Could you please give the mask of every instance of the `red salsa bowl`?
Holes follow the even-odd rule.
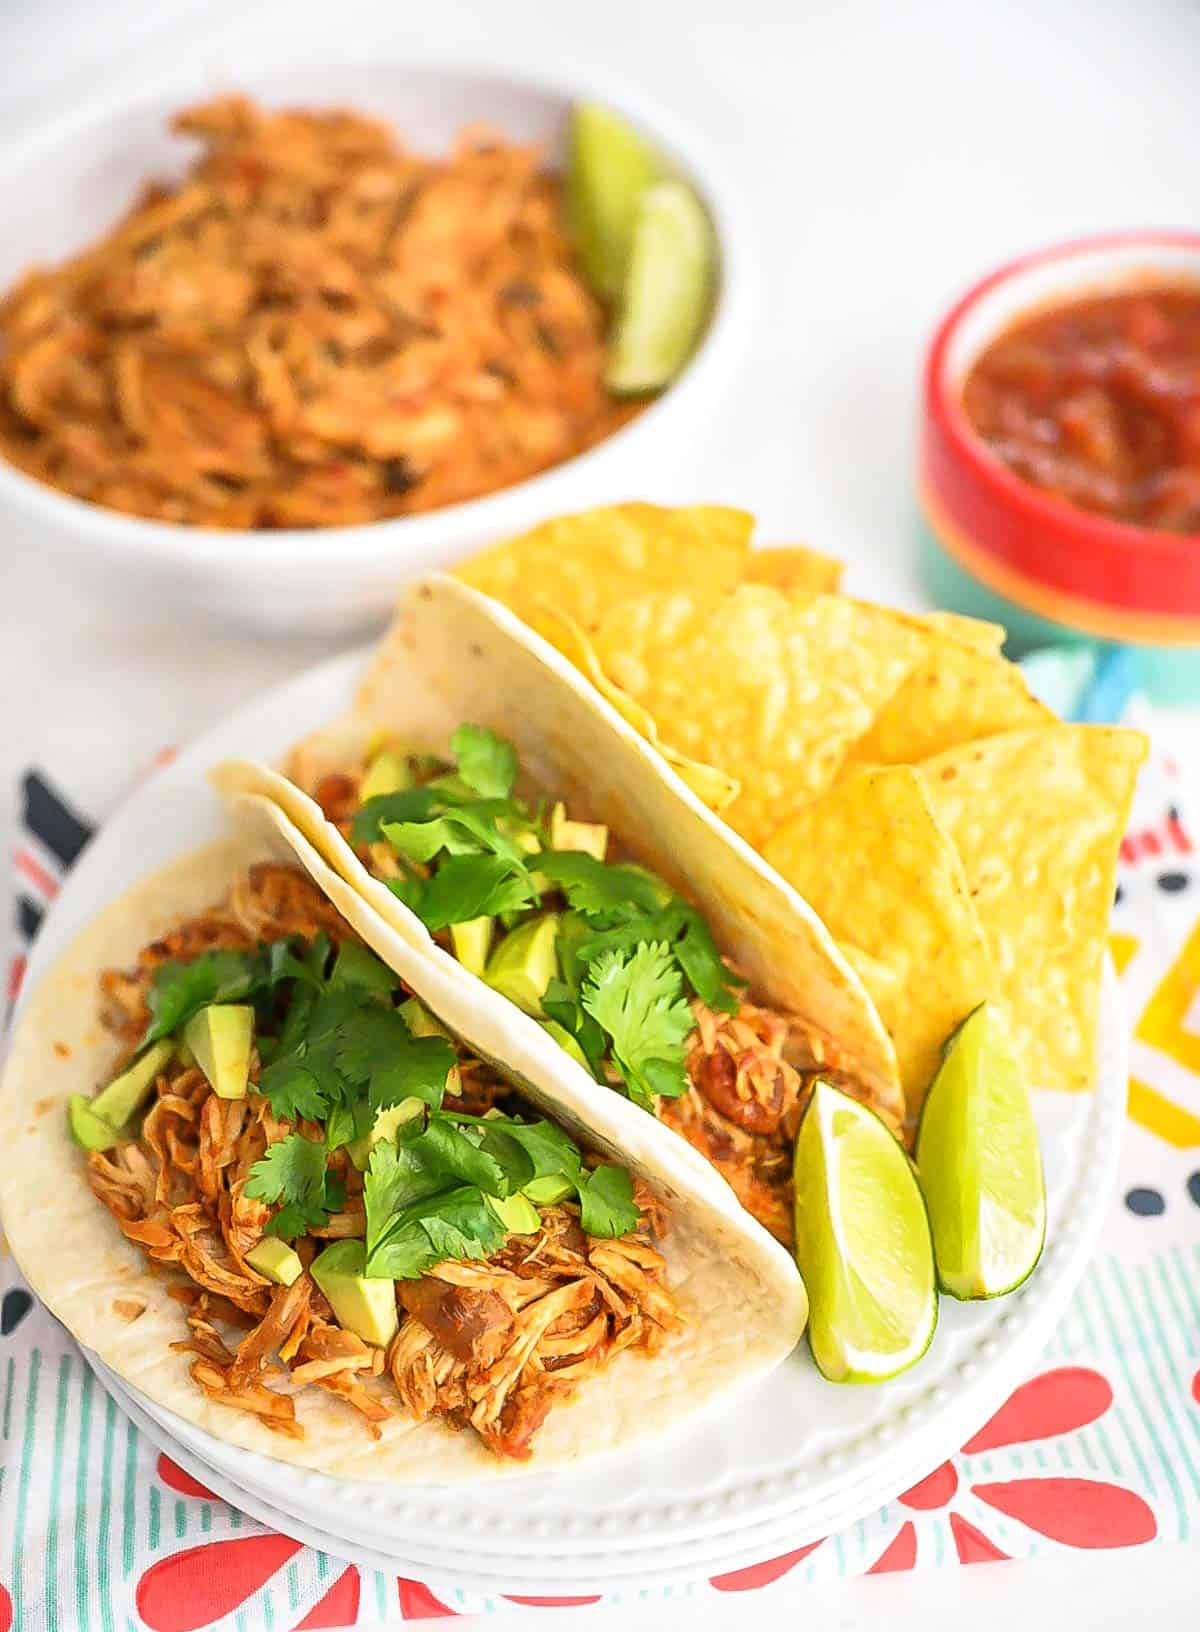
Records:
[[[934,334],[925,365],[919,476],[926,583],[941,603],[1006,623],[1016,650],[1058,640],[1082,638],[1139,648],[1149,690],[1168,696],[1200,693],[1200,234],[1146,231],[1093,238],[1029,254],[982,279],[958,301]]]

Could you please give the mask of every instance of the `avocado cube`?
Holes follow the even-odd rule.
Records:
[[[359,795],[361,802],[365,804],[369,799],[406,790],[414,785],[415,779],[407,756],[393,749],[385,749],[374,756],[368,765],[361,781]]]
[[[483,977],[493,936],[494,922],[492,918],[484,916],[450,926],[454,953],[459,962],[472,974]]]
[[[601,862],[605,862],[608,844],[608,828],[603,824],[572,821],[567,818],[564,804],[558,801],[551,810],[550,837],[551,848],[557,851],[576,851],[588,854]]]
[[[591,1067],[584,1052],[577,1039],[559,1023],[551,1019],[542,1019],[539,1023],[547,1033],[567,1054],[587,1071],[589,1075],[593,1075]]]
[[[486,1196],[487,1204],[510,1234],[527,1235],[536,1233],[540,1228],[540,1218],[536,1207],[523,1193],[517,1193],[505,1198]]]
[[[148,1050],[90,1101],[90,1112],[114,1129],[122,1129],[149,1098],[158,1076],[175,1055],[175,1045],[170,1039],[163,1039]]]
[[[424,1101],[415,1096],[409,1096],[395,1105],[380,1110],[377,1114],[373,1125],[367,1134],[351,1142],[346,1148],[352,1162],[359,1171],[365,1170],[369,1163],[370,1153],[377,1144],[385,1140],[395,1143],[399,1127],[424,1115],[427,1108]]]
[[[214,1004],[199,1010],[185,1026],[183,1036],[197,1063],[218,1097],[230,1100],[246,1097],[253,1043],[254,1011],[250,1005]]]
[[[568,1199],[576,1193],[576,1186],[565,1174],[558,1173],[537,1176],[528,1182],[521,1193],[536,1206],[543,1207],[554,1205]]]
[[[311,1265],[312,1277],[325,1295],[339,1324],[371,1345],[386,1346],[399,1330],[394,1281],[383,1278],[366,1278],[365,1273],[365,1247],[363,1241],[347,1239],[335,1242],[321,1252]]]
[[[431,1013],[416,998],[409,998],[399,1005],[399,1011],[407,1024],[413,1038],[439,1037],[451,1040],[450,1035]]]
[[[557,914],[545,914],[521,925],[509,933],[491,956],[484,975],[487,983],[527,1013],[539,1018],[543,1016],[541,1000],[550,982],[559,973],[556,948],[559,920]]]
[[[302,1261],[292,1247],[275,1237],[265,1237],[245,1255],[245,1262],[258,1273],[274,1283],[285,1286],[291,1286],[303,1271]]]
[[[121,1133],[92,1111],[92,1102],[82,1095],[76,1094],[71,1096],[68,1105],[68,1115],[71,1132],[76,1143],[86,1150],[102,1151],[111,1148],[121,1141]]]

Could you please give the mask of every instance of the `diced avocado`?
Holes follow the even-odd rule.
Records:
[[[292,1247],[275,1237],[265,1237],[245,1255],[245,1262],[257,1272],[276,1284],[291,1286],[303,1271],[302,1261]]]
[[[506,1198],[486,1197],[487,1205],[496,1215],[509,1233],[521,1235],[535,1234],[540,1228],[540,1219],[537,1208],[524,1194],[516,1193]]]
[[[484,976],[488,984],[526,1012],[537,1017],[542,1017],[541,999],[550,981],[559,975],[556,945],[559,923],[558,914],[544,914],[521,925],[509,933],[490,957]]]
[[[378,1112],[374,1123],[367,1134],[351,1142],[346,1148],[352,1162],[359,1171],[365,1170],[369,1162],[370,1154],[375,1145],[385,1140],[394,1141],[400,1125],[422,1115],[426,1109],[425,1102],[413,1095]]]
[[[368,764],[360,785],[359,796],[363,803],[372,798],[405,790],[415,785],[415,778],[407,756],[393,749],[385,749],[374,756]]]
[[[368,992],[389,996],[399,988],[401,982],[394,972],[374,953],[360,942],[347,940],[340,944],[330,978],[331,984],[357,986]]]
[[[554,805],[551,816],[550,831],[551,848],[557,851],[576,851],[588,854],[601,862],[605,861],[608,844],[608,828],[603,824],[572,821],[567,818],[564,804],[559,802]]]
[[[179,1037],[176,1042],[176,1056],[181,1067],[185,1069],[191,1069],[196,1067],[197,1063],[195,1056],[183,1037]]]
[[[253,1044],[254,1010],[250,1005],[214,1004],[201,1009],[185,1026],[183,1036],[197,1063],[218,1097],[229,1100],[245,1098],[247,1090],[251,1053]]]
[[[513,834],[513,841],[524,854],[531,855],[540,853],[543,847],[538,834],[531,828],[522,828]],[[531,881],[539,894],[545,894],[552,886],[550,880],[539,870],[531,873]]]
[[[416,998],[409,998],[399,1006],[399,1011],[409,1027],[409,1031],[414,1038],[433,1037],[441,1037],[450,1040],[450,1035],[435,1017]]]
[[[84,1095],[74,1094],[68,1102],[68,1117],[73,1138],[83,1149],[99,1151],[108,1149],[120,1142],[122,1136],[120,1132],[94,1113],[91,1102]]]
[[[559,1023],[551,1019],[542,1019],[539,1023],[551,1038],[573,1059],[592,1075],[591,1067],[577,1039]]]
[[[92,1114],[116,1129],[122,1128],[145,1103],[158,1076],[175,1054],[175,1045],[170,1039],[164,1039],[156,1043],[89,1102]]]
[[[340,1325],[371,1345],[386,1346],[397,1333],[398,1320],[394,1282],[390,1279],[365,1277],[365,1244],[360,1240],[345,1239],[334,1243],[323,1250],[311,1265],[312,1277],[327,1298]]]
[[[564,1174],[550,1174],[536,1177],[527,1184],[521,1193],[536,1206],[541,1207],[554,1205],[571,1197],[575,1193],[576,1187]]]
[[[494,931],[494,920],[490,917],[480,917],[450,926],[455,957],[471,973],[480,976],[484,975]]]

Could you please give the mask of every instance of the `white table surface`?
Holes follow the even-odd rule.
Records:
[[[412,7],[390,0],[153,0],[4,0],[0,8],[0,140],[102,90],[143,88],[184,54],[235,75],[244,55],[452,58],[610,80],[643,91],[717,136],[754,205],[762,254],[760,316],[737,388],[684,470],[647,472],[645,496],[725,499],[756,510],[767,538],[803,538],[849,561],[853,589],[905,605],[921,602],[912,567],[912,448],[917,369],[924,338],[954,292],[999,260],[1036,243],[1112,226],[1195,226],[1200,209],[1197,163],[1200,8],[1171,0],[905,0],[601,0],[448,0]],[[14,776],[31,761],[47,767],[86,808],[105,809],[164,744],[186,740],[260,689],[329,653],[327,644],[260,644],[166,621],[149,626],[86,598],[39,551],[36,535],[0,538],[0,824],[9,829]],[[729,1600],[705,1619],[689,1604],[688,1625],[791,1629],[800,1610],[815,1627],[1008,1628],[1019,1615],[1036,1627],[1071,1615],[1079,1627],[1182,1626],[1200,1595],[1197,1555],[1154,1549],[1106,1556],[1065,1552],[1030,1564],[950,1570]],[[563,1625],[667,1626],[683,1607],[646,1605],[645,1616],[572,1612]]]

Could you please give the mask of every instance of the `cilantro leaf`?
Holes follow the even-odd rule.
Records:
[[[199,1010],[212,1003],[238,1001],[248,996],[265,979],[260,954],[224,949],[204,953],[189,962],[174,960],[163,963],[155,971],[147,997],[147,1004],[152,1018],[139,1043],[139,1049],[175,1033]]]
[[[330,986],[358,986],[366,992],[389,996],[400,989],[401,982],[392,969],[361,942],[346,940],[340,945],[330,978]]]
[[[546,1016],[564,1028],[578,1043],[593,1074],[599,1080],[603,1080],[603,1060],[606,1048],[605,1034],[594,1018],[583,1009],[577,994],[561,980],[551,979],[540,1001]]]
[[[401,1211],[446,1188],[443,1175],[430,1168],[411,1144],[381,1140],[372,1149],[367,1170],[364,1176],[364,1205],[366,1217],[366,1239],[368,1258]]]
[[[665,886],[643,870],[630,864],[609,864],[581,851],[550,851],[539,854],[536,864],[538,870],[561,887],[571,908],[605,925],[640,914],[653,913],[663,905],[662,892]]]
[[[399,1210],[382,1237],[368,1247],[365,1269],[366,1276],[399,1279],[414,1279],[428,1268],[448,1258],[484,1258],[502,1246],[507,1233],[487,1204],[481,1192],[471,1185],[440,1190]]]
[[[683,1045],[695,1022],[684,996],[681,972],[668,946],[658,942],[640,945],[630,953],[605,952],[590,965],[580,1001],[612,1040],[613,1060],[633,1100],[652,1110],[654,1094],[674,1090],[676,1095],[686,1088]],[[649,1062],[655,1062],[648,1076]]]
[[[491,916],[529,906],[537,900],[537,889],[528,873],[516,872],[504,858],[495,855],[451,856],[437,870],[431,879],[427,880],[412,905],[428,929],[435,930],[483,916]]]
[[[737,1012],[738,1000],[733,986],[742,984],[728,969],[717,948],[707,921],[693,906],[680,902],[684,926],[682,935],[674,944],[674,953],[691,987],[707,1006],[728,1013]]]
[[[453,1046],[447,1039],[438,1037],[410,1038],[371,1071],[369,1087],[370,1104],[373,1114],[414,1096],[435,1110],[440,1107],[448,1078],[457,1058]]]
[[[258,1091],[267,1098],[276,1117],[282,1121],[319,1120],[324,1116],[328,1103],[328,1095],[322,1083],[302,1058],[292,1053],[280,1054],[262,1071]]]
[[[555,1124],[543,1119],[530,1123],[508,1118],[493,1117],[470,1119],[459,1113],[447,1113],[459,1122],[474,1120],[489,1131],[501,1131],[521,1146],[534,1165],[531,1177],[566,1176],[574,1182],[583,1167],[580,1151],[568,1134]]]
[[[637,1228],[641,1214],[634,1200],[631,1175],[626,1168],[604,1164],[581,1176],[579,1183],[582,1228],[590,1235],[603,1238],[617,1238],[633,1232]]]
[[[356,813],[351,824],[351,842],[355,845],[371,844],[380,840],[382,823],[406,823],[426,820],[433,811],[435,796],[428,786],[418,786],[372,797],[365,802]]]
[[[456,758],[459,777],[483,798],[507,798],[515,783],[518,766],[517,754],[511,743],[478,725],[464,723],[457,728],[450,740],[450,748]]]
[[[508,1193],[508,1180],[504,1169],[494,1155],[484,1149],[446,1117],[430,1120],[424,1131],[408,1148],[417,1148],[421,1158],[429,1167],[442,1172],[446,1177],[476,1187],[487,1194],[504,1198]]]
[[[312,1141],[297,1133],[292,1133],[268,1147],[263,1156],[252,1165],[244,1187],[245,1196],[271,1204],[278,1202],[283,1204],[267,1228],[267,1233],[289,1239],[327,1223],[329,1209],[326,1191],[326,1152],[324,1144]]]

